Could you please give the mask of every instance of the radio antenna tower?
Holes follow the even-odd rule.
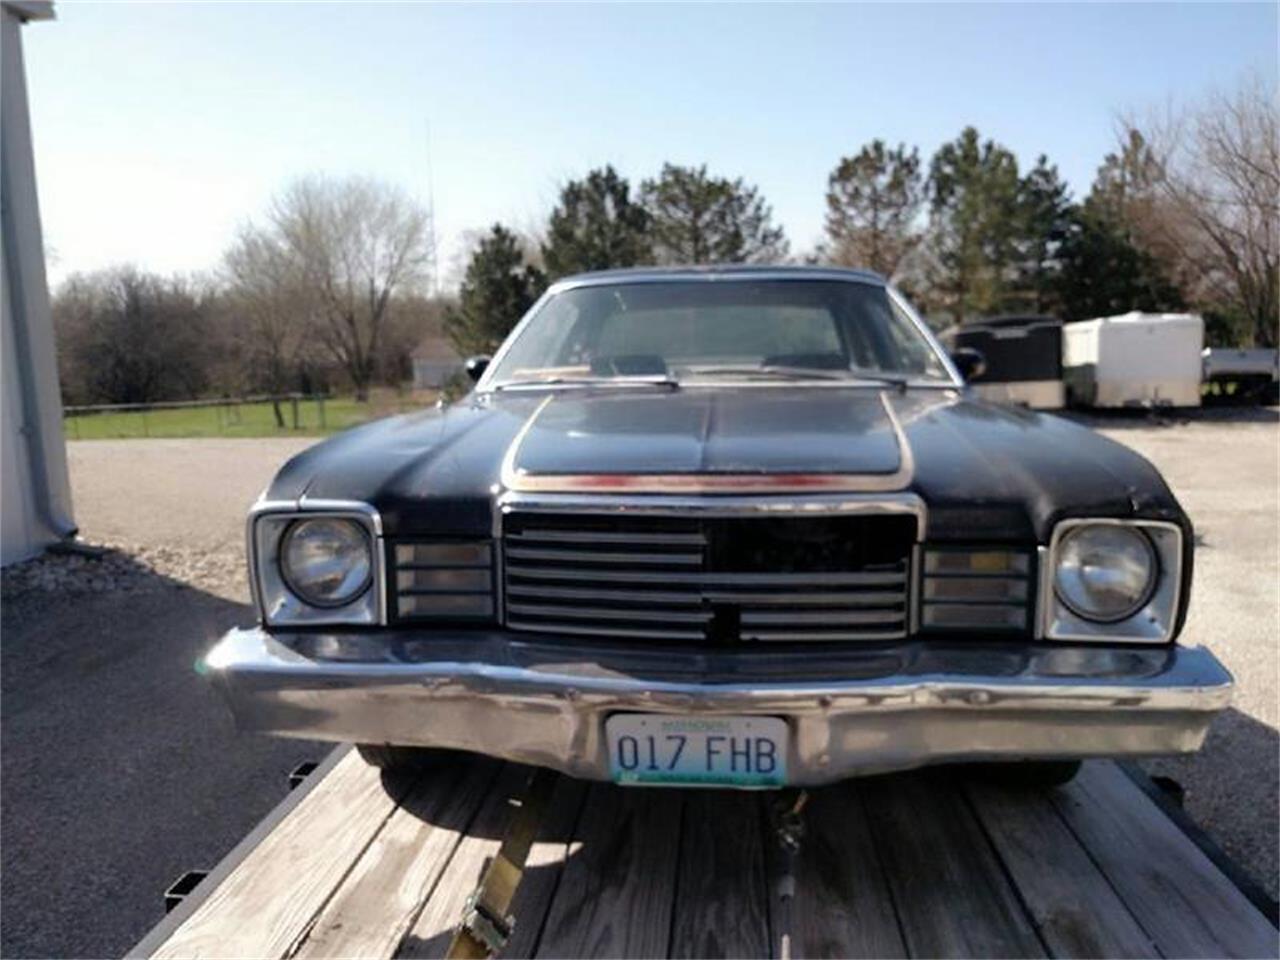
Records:
[[[432,298],[439,296],[439,270],[436,228],[436,211],[434,201],[434,181],[431,154],[431,139],[429,118],[425,118],[425,138],[428,212],[429,216],[428,235],[430,262],[429,285],[429,293]]]

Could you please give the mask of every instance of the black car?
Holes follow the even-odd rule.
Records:
[[[1038,761],[1017,768],[1047,780],[1070,776],[1079,757],[1193,752],[1230,696],[1231,677],[1206,649],[1176,643],[1186,613],[1192,569],[1192,526],[1155,468],[1130,450],[1063,419],[972,398],[954,364],[904,299],[875,274],[830,268],[725,268],[617,271],[572,277],[553,285],[492,358],[472,361],[476,389],[460,401],[343,432],[293,458],[249,515],[249,564],[260,624],[227,634],[204,663],[244,728],[281,735],[356,742],[369,761],[387,766],[417,757],[421,748],[465,749],[620,783],[717,784],[751,787],[822,783],[851,775],[949,761]]]

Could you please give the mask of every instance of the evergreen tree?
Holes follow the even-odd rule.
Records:
[[[1108,154],[1099,168],[1085,205],[1092,216],[1110,223],[1124,232],[1131,242],[1151,218],[1158,204],[1157,185],[1161,176],[1159,165],[1152,150],[1141,133],[1132,128],[1127,134],[1119,152]]]
[[[909,151],[902,143],[892,150],[879,138],[866,145],[855,155],[842,158],[828,178],[826,229],[828,244],[827,257],[839,265],[867,267],[887,277],[893,276],[905,256],[920,240],[916,223],[924,198],[924,187],[918,148]]]
[[[971,315],[988,315],[1003,310],[1016,275],[1020,181],[1016,159],[1009,150],[989,140],[982,143],[976,130],[968,126],[954,142],[943,145],[931,160],[929,184],[930,220],[930,252],[935,273],[933,285],[944,307],[956,323]]]
[[[1080,320],[1138,310],[1159,311],[1183,309],[1186,301],[1169,265],[1177,260],[1159,243],[1161,206],[1156,187],[1161,172],[1152,152],[1140,133],[1131,130],[1119,152],[1106,155],[1085,202],[1073,211],[1058,256],[1062,266],[1054,284],[1065,320]]]
[[[1163,266],[1154,256],[1135,245],[1116,224],[1098,214],[1087,204],[1076,209],[1058,254],[1062,266],[1054,282],[1055,294],[1064,320],[1071,321],[1116,315],[1134,310],[1158,312],[1183,309],[1184,301],[1176,285],[1169,279]]]
[[[459,293],[458,304],[449,308],[444,316],[444,330],[461,355],[493,353],[541,293],[546,284],[544,275],[535,266],[527,265],[516,234],[496,223],[487,236],[481,240],[470,260]]]
[[[647,213],[631,198],[629,183],[610,166],[591,171],[584,179],[569,182],[562,188],[558,204],[551,214],[542,253],[547,272],[552,279],[579,272],[633,266],[647,262],[650,257]]]
[[[755,187],[744,183],[741,178],[733,180],[709,176],[705,165],[696,168],[665,164],[660,176],[642,183],[641,198],[650,219],[650,233],[657,262],[678,265],[718,263],[761,263],[776,262],[786,257],[788,245],[782,228],[772,223],[772,211]]]
[[[1061,248],[1073,223],[1073,210],[1067,186],[1060,178],[1057,167],[1049,164],[1045,156],[1041,154],[1036,164],[1022,179],[1019,186],[1019,240],[1017,292],[1010,300],[1020,308],[1037,313],[1056,313],[1061,307],[1057,280],[1061,270]]]

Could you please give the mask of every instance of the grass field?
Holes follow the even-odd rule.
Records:
[[[285,422],[284,428],[278,427],[270,402],[217,404],[209,406],[70,414],[65,419],[65,437],[70,440],[158,437],[170,438],[296,436],[322,436],[380,417],[421,408],[434,401],[434,397],[387,392],[362,403],[349,396],[322,400],[299,400],[296,405],[296,427],[294,403],[282,400],[280,406]]]

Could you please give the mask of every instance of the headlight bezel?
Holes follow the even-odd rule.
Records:
[[[247,529],[251,590],[262,621],[267,626],[381,625],[386,623],[384,542],[380,515],[374,507],[359,501],[302,499],[298,501],[261,501],[250,510]],[[366,535],[370,553],[370,572],[366,585],[354,596],[336,605],[316,605],[295,591],[283,571],[282,552],[288,532],[297,522],[314,519],[338,519],[356,523]]]
[[[1105,518],[1077,518],[1061,521],[1055,526],[1048,546],[1042,549],[1039,597],[1038,635],[1046,640],[1154,644],[1171,642],[1176,633],[1181,602],[1184,556],[1184,534],[1180,525],[1164,520]],[[1093,525],[1110,525],[1134,528],[1145,537],[1154,554],[1155,576],[1142,603],[1130,613],[1112,620],[1093,619],[1083,616],[1064,603],[1056,588],[1058,564],[1063,541],[1078,528]]]

